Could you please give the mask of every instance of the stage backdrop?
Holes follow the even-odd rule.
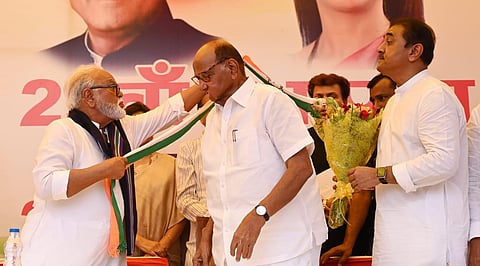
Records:
[[[0,163],[1,173],[0,198],[1,205],[0,236],[5,235],[10,226],[22,226],[25,218],[20,215],[23,205],[32,199],[34,192],[31,173],[34,163],[35,154],[46,125],[66,114],[65,101],[62,93],[63,83],[73,68],[73,55],[79,50],[58,48],[54,50],[45,50],[83,34],[86,29],[86,22],[71,7],[69,1],[59,0],[35,1],[17,0],[4,2],[0,11],[0,85],[2,124],[1,130]],[[352,100],[359,102],[368,102],[368,92],[364,85],[376,74],[374,64],[367,60],[357,64],[354,58],[344,65],[334,58],[321,58],[322,53],[321,46],[314,44],[319,37],[302,38],[302,32],[318,31],[319,18],[309,5],[317,1],[301,0],[242,0],[170,0],[168,3],[173,17],[181,20],[200,36],[216,36],[232,42],[242,54],[250,56],[275,82],[299,93],[306,94],[306,83],[314,74],[335,72],[346,77],[352,84]],[[452,86],[462,103],[468,116],[470,109],[480,102],[478,87],[480,75],[476,65],[480,62],[478,28],[476,12],[480,7],[480,2],[473,0],[456,1],[438,0],[424,0],[421,12],[427,23],[433,27],[437,35],[437,45],[434,59],[429,71]],[[123,89],[125,103],[140,100],[153,108],[191,84],[190,79],[192,75],[191,58],[192,52],[182,46],[192,42],[184,34],[168,31],[176,27],[162,27],[161,23],[151,29],[148,34],[157,39],[141,51],[132,50],[126,58],[129,63],[137,64],[137,68],[121,69],[122,65],[108,65],[104,58],[105,68],[112,71]],[[335,11],[322,12],[323,32],[340,34],[349,19],[340,22],[340,14],[333,20],[326,15]],[[166,54],[144,59],[139,53],[154,55],[160,51],[160,46],[173,43],[179,43],[171,46]],[[358,13],[360,9],[351,8],[351,19],[361,26],[363,19]],[[195,137],[202,128],[197,126],[180,141]],[[177,142],[162,151],[176,154]],[[313,25],[305,31],[306,21],[299,18],[313,18]],[[184,49],[184,58],[174,58],[169,56]],[[83,36],[76,40],[79,49],[85,49]],[[344,42],[346,46],[356,43],[352,32],[350,40]],[[374,38],[364,46],[375,46],[379,38]],[[351,50],[353,56],[357,50],[364,51],[363,46]],[[376,3],[382,0],[361,1]],[[364,30],[365,36],[372,32]],[[339,3],[343,1],[329,1]]]

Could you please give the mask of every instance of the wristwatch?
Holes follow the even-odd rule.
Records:
[[[268,221],[269,219],[270,218],[268,212],[267,214],[267,210],[265,206],[261,205],[257,205],[255,208],[255,211],[257,215],[262,216],[264,217],[265,221]]]
[[[380,167],[376,169],[377,171],[377,177],[380,182],[380,183],[384,184],[388,184],[387,179],[386,181],[387,172],[387,168],[385,167]]]

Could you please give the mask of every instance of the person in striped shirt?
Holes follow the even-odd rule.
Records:
[[[190,221],[190,234],[189,239],[186,245],[187,250],[185,260],[185,266],[189,266],[193,265],[192,259],[196,251],[197,239],[201,239],[201,232],[207,221],[210,216],[207,209],[206,198],[206,192],[205,181],[202,169],[201,150],[201,135],[194,139],[186,141],[180,144],[176,162],[176,188],[177,192],[176,201],[177,206],[185,218]],[[198,105],[199,109],[209,100],[206,95]],[[205,126],[206,116],[201,119],[201,123]]]

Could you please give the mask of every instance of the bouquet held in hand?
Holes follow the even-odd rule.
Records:
[[[349,103],[340,107],[333,98],[329,97],[324,100],[319,100],[315,105],[323,105],[326,111],[321,118],[315,118],[315,123],[314,127],[317,133],[323,141],[325,146],[327,157],[327,161],[335,174],[337,179],[336,188],[333,198],[328,220],[328,225],[333,229],[341,227],[346,219],[346,214],[353,191],[347,176],[347,171],[352,168],[357,166],[366,165],[372,154],[376,146],[378,134],[378,129],[381,119],[381,114],[377,114],[374,110],[365,105]]]

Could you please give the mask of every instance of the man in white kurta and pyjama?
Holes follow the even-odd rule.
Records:
[[[250,78],[227,102],[223,108],[216,106],[207,117],[207,127],[203,136],[202,152],[207,183],[207,202],[210,213],[215,223],[214,238],[214,257],[227,259],[228,265],[233,265],[234,258],[229,255],[229,248],[233,234],[245,215],[250,211],[270,192],[285,170],[285,160],[303,148],[313,143],[300,119],[298,108],[284,95],[275,89],[259,85],[255,86]],[[261,265],[273,260],[280,261],[301,254],[312,247],[312,243],[319,245],[325,240],[324,222],[318,219],[323,213],[318,191],[314,177],[310,177],[296,197],[270,219],[262,229],[261,234],[255,246],[254,255],[247,265]],[[232,130],[236,130],[236,141],[232,140]],[[225,145],[218,145],[219,140]],[[249,119],[241,119],[246,115]],[[228,119],[224,123],[222,117]],[[207,156],[215,153],[215,157]]]
[[[427,67],[433,58],[433,52],[435,40],[433,30],[423,22],[413,19],[404,19],[393,22],[385,37],[385,41],[379,49],[379,61],[377,69],[390,77],[399,85],[394,96],[390,99],[385,108],[378,140],[377,168],[357,167],[349,171],[350,180],[355,191],[376,186],[377,207],[376,211],[373,258],[373,265],[408,265],[429,266],[450,265],[466,265],[466,259],[469,224],[468,199],[468,175],[466,123],[464,110],[454,93],[447,85],[429,74]]]
[[[98,141],[88,130],[69,117],[54,121],[47,128],[39,147],[33,172],[33,180],[35,188],[34,208],[28,215],[22,231],[23,250],[22,255],[23,266],[36,265],[61,266],[66,265],[126,265],[126,250],[115,256],[107,252],[111,219],[111,204],[108,200],[103,180],[108,179],[121,179],[127,166],[127,159],[120,156],[109,158],[103,153]],[[112,75],[101,68],[92,65],[80,66],[73,74],[66,85],[68,106],[70,112],[82,113],[91,130],[98,130],[118,119],[123,127],[132,149],[138,147],[144,140],[188,114],[185,110],[190,110],[205,94],[194,87],[174,96],[162,105],[143,115],[135,116],[126,116],[120,105],[123,94]],[[116,182],[113,191],[122,219],[125,214],[123,210],[125,204],[119,182]]]
[[[304,125],[299,111],[292,100],[279,90],[271,86],[255,83],[252,78],[246,77],[242,57],[232,45],[222,40],[206,43],[197,53],[193,63],[196,82],[208,92],[209,98],[215,102],[215,107],[209,112],[202,142],[202,157],[205,177],[207,185],[207,204],[211,219],[202,232],[202,242],[213,229],[213,256],[216,265],[318,265],[321,243],[326,239],[327,231],[319,190],[316,185],[312,165],[307,147],[312,146],[313,142]],[[208,258],[196,255],[208,251],[200,246],[194,259],[196,265],[204,265]]]

